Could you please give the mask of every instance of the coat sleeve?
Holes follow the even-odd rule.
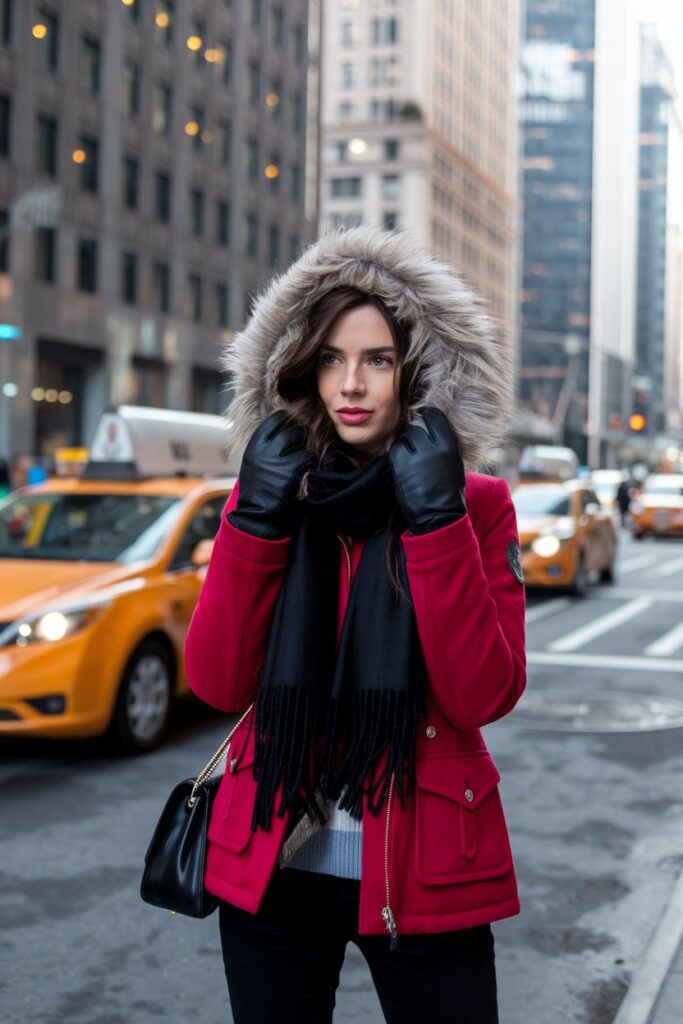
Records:
[[[282,583],[290,543],[288,538],[274,541],[257,538],[235,528],[226,517],[236,504],[238,489],[236,484],[223,513],[205,578],[190,624],[185,643],[185,668],[190,687],[200,699],[222,711],[242,712],[254,698],[265,654],[265,649],[276,600]]]
[[[512,710],[524,690],[526,680],[524,588],[509,565],[507,551],[510,541],[519,542],[515,511],[507,482],[499,479],[486,495],[487,520],[478,540],[469,515],[431,534],[403,537],[409,583],[432,696],[440,711],[459,729],[477,728],[500,718]]]

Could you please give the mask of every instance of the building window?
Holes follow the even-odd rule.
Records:
[[[138,262],[136,253],[125,251],[121,255],[121,301],[128,304],[134,305],[137,301],[137,290]]]
[[[11,151],[11,99],[7,96],[3,94],[0,98],[0,155],[5,156],[9,156]]]
[[[0,273],[7,273],[9,268],[9,230],[10,232],[8,211],[5,209],[0,209]]]
[[[83,292],[94,294],[97,290],[97,242],[93,239],[80,238],[78,242],[77,255],[77,289]]]
[[[387,18],[373,18],[371,25],[371,36],[373,45],[389,44],[399,42],[399,20],[395,17]]]
[[[36,166],[37,172],[54,177],[57,173],[57,121],[40,114],[37,118],[36,151]]]
[[[372,86],[395,85],[400,82],[401,74],[401,67],[400,58],[394,55],[387,57],[372,58],[370,62],[369,73],[369,84]]]
[[[155,12],[155,22],[159,32],[159,38],[166,47],[171,47],[174,40],[174,26],[175,4],[174,0],[155,0],[156,11]]]
[[[216,151],[220,164],[225,167],[229,166],[231,161],[232,141],[231,121],[223,121],[219,123],[217,130],[217,147]]]
[[[393,161],[398,159],[400,154],[400,142],[396,139],[386,139],[384,142],[384,157],[386,161]]]
[[[292,125],[294,132],[301,133],[304,128],[304,100],[302,92],[295,92],[292,96]]]
[[[262,10],[261,11],[262,0],[250,0],[250,21],[252,29],[260,27]]]
[[[352,62],[346,61],[341,63],[340,68],[340,84],[341,88],[353,88],[356,84],[356,65]]]
[[[154,206],[156,219],[167,224],[171,218],[171,181],[170,176],[164,173],[155,173],[155,201]]]
[[[167,264],[159,262],[154,262],[152,269],[152,283],[154,308],[161,313],[168,313],[170,310],[170,270]]]
[[[9,45],[14,41],[14,32],[15,0],[0,0],[0,42],[4,45]]]
[[[261,67],[258,61],[253,60],[249,62],[248,75],[248,81],[249,101],[253,106],[257,106],[260,102],[261,84]]]
[[[55,283],[55,262],[56,230],[52,227],[41,226],[36,229],[34,236],[34,271],[36,280],[46,283]]]
[[[208,66],[204,56],[204,47],[206,44],[206,22],[202,19],[194,19],[191,24],[191,34],[197,37],[201,40],[203,45],[198,48],[194,53],[194,60],[195,66],[200,68]]]
[[[284,15],[282,7],[278,6],[272,9],[271,16],[271,33],[272,43],[276,48],[280,48],[284,45],[285,33],[285,28]]]
[[[303,25],[298,24],[293,27],[292,35],[294,59],[298,67],[303,66],[306,61],[307,56],[306,51],[306,39]]]
[[[244,251],[245,255],[248,259],[255,260],[258,258],[258,220],[255,214],[247,214],[244,219]]]
[[[172,89],[169,84],[161,82],[156,82],[154,88],[153,97],[152,126],[154,133],[158,135],[165,136],[169,134],[171,126],[172,108]]]
[[[269,230],[269,262],[271,267],[275,267],[279,263],[280,249],[280,228],[276,225],[270,225]]]
[[[198,151],[202,149],[203,143],[202,137],[205,113],[203,107],[199,105],[194,105],[190,107],[190,115],[189,120],[191,124],[193,121],[197,128],[192,136],[192,142],[194,150]]]
[[[398,228],[398,214],[394,211],[385,211],[383,215],[383,227],[387,230],[394,230]]]
[[[98,192],[98,178],[99,148],[98,141],[90,137],[85,136],[81,136],[79,141],[80,147],[86,156],[80,167],[80,184],[83,191],[94,193]]]
[[[290,197],[293,203],[299,203],[302,198],[302,174],[301,167],[298,163],[290,165]]]
[[[135,355],[132,361],[134,380],[137,388],[134,400],[136,404],[150,407],[163,408],[166,404],[166,367],[162,361]]]
[[[341,123],[349,123],[353,121],[355,116],[354,105],[351,101],[344,101],[339,104],[339,119]]]
[[[142,7],[144,0],[132,0],[132,3],[129,2],[128,11],[130,20],[136,23],[140,21],[142,12]]]
[[[222,75],[222,84],[227,87],[231,83],[233,67],[233,54],[232,41],[228,39],[223,42],[221,49],[222,51],[222,64],[223,68]]]
[[[136,210],[138,205],[139,167],[137,159],[130,157],[123,157],[121,167],[121,203],[124,208],[130,210]]]
[[[397,175],[382,175],[382,196],[386,199],[397,199],[400,195],[400,177]]]
[[[254,182],[258,177],[258,165],[259,161],[258,148],[258,140],[251,138],[247,140],[247,142],[244,153],[246,166],[245,169],[247,177]]]
[[[140,90],[140,68],[138,64],[131,59],[125,59],[121,74],[121,108],[124,115],[131,117],[135,117],[139,112]]]
[[[356,46],[359,40],[358,22],[347,20],[340,23],[340,43],[343,48],[348,48]]]
[[[37,22],[45,26],[46,31],[43,39],[33,40],[38,50],[38,59],[41,66],[51,72],[57,71],[59,66],[59,20],[56,14],[41,8],[38,12]]]
[[[331,178],[329,182],[330,188],[330,196],[333,198],[356,198],[361,196],[362,192],[362,177],[345,177],[343,178]]]
[[[89,95],[94,96],[100,93],[101,55],[101,49],[98,41],[88,36],[82,36],[81,66],[81,83],[83,90]]]
[[[190,231],[196,237],[201,237],[203,234],[204,210],[204,194],[202,190],[198,189],[192,189],[190,193]]]
[[[230,206],[228,202],[224,201],[219,201],[216,205],[216,244],[222,247],[227,247],[229,244],[230,220]]]
[[[229,296],[227,284],[222,283],[217,283],[214,288],[216,311],[216,321],[219,327],[225,328],[229,326]]]
[[[185,318],[190,321],[196,323],[201,322],[202,312],[202,281],[200,276],[196,274],[189,274],[187,278],[186,289],[185,314]]]

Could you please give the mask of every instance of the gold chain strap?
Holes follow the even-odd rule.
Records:
[[[202,770],[198,775],[193,786],[188,802],[188,809],[194,805],[196,798],[196,792],[200,785],[211,776],[224,754],[226,754],[233,736],[253,709],[254,702],[249,707],[242,715],[238,721]]]

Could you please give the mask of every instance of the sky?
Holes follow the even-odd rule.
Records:
[[[660,27],[662,41],[674,66],[676,77],[679,109],[683,108],[683,2],[679,0],[639,0],[639,7],[641,19],[645,21],[656,21]]]

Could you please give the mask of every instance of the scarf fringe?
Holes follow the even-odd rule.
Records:
[[[284,787],[277,813],[281,818],[295,805],[306,812],[311,820],[317,819],[324,825],[326,818],[313,784],[310,755],[315,713],[315,693],[312,689],[298,690],[275,686],[261,692],[257,703],[254,774],[257,785],[251,828],[269,831],[276,792],[281,779]]]

